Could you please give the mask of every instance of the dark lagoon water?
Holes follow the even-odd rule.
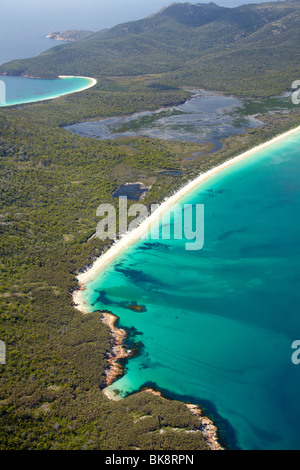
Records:
[[[5,95],[5,99],[3,99],[3,93],[0,93],[0,107],[35,102],[54,98],[86,89],[90,85],[91,81],[89,78],[79,77],[71,77],[54,80],[42,79],[34,79],[22,77],[6,76],[0,76],[0,89],[3,89],[3,84],[4,82],[6,91]]]
[[[118,197],[122,197],[126,196],[129,199],[138,201],[144,193],[150,190],[143,185],[139,183],[132,183],[134,184],[129,184],[121,185],[113,194],[114,198]]]
[[[84,295],[92,310],[107,309],[119,316],[121,325],[130,331],[129,347],[140,341],[139,354],[128,360],[125,375],[109,387],[110,392],[117,390],[122,398],[150,383],[174,396],[204,405],[205,410],[218,418],[223,438],[234,447],[245,449],[300,449],[300,409],[299,405],[300,367],[291,364],[292,342],[300,338],[300,243],[300,132],[213,176],[181,202],[205,204],[205,243],[202,251],[185,251],[185,240],[142,240],[130,248],[96,279],[88,284]],[[143,312],[130,311],[125,306],[134,302],[145,307]]]
[[[144,112],[125,117],[115,117],[99,121],[85,122],[65,127],[75,133],[83,136],[101,139],[114,139],[120,137],[131,137],[139,135],[143,135],[148,137],[169,140],[178,140],[194,142],[212,142],[216,145],[213,151],[221,149],[220,139],[227,137],[234,134],[246,132],[247,128],[255,128],[262,125],[258,115],[262,113],[273,112],[280,110],[289,110],[292,106],[290,96],[274,98],[268,100],[252,101],[240,100],[236,98],[217,95],[201,90],[200,95],[181,105],[174,107],[154,112]]]

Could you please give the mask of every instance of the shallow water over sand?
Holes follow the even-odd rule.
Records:
[[[83,77],[73,77],[63,78],[55,80],[37,79],[15,76],[0,76],[0,82],[5,83],[5,96],[1,91],[3,88],[3,84],[0,88],[0,107],[27,103],[41,101],[54,98],[86,89],[91,83],[92,79]]]
[[[298,404],[298,392],[300,385],[300,368],[291,363],[291,343],[300,337],[300,322],[298,310],[300,302],[299,280],[300,276],[300,165],[299,154],[300,132],[215,175],[182,201],[186,203],[201,203],[205,205],[205,244],[202,251],[192,252],[184,250],[185,240],[141,241],[132,247],[93,282],[88,283],[85,295],[92,309],[108,309],[120,317],[120,325],[130,330],[129,348],[139,342],[139,354],[127,362],[126,375],[109,387],[124,396],[151,382],[172,395],[198,403],[221,418],[222,434],[232,445],[246,449],[300,449],[300,408]],[[147,311],[137,312],[125,308],[134,302],[145,307]]]

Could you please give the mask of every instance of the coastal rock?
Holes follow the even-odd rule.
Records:
[[[66,42],[73,42],[82,40],[94,33],[92,31],[80,30],[70,30],[62,33],[58,31],[54,31],[47,35],[46,38],[48,38]]]
[[[211,450],[216,450],[220,451],[224,449],[219,443],[217,439],[217,427],[213,423],[208,417],[202,416],[202,411],[198,405],[186,403],[187,408],[196,416],[201,424],[201,431],[207,443]],[[150,388],[145,388],[144,392],[150,393],[161,398],[163,400],[167,400],[163,396],[161,392]]]
[[[204,436],[211,450],[217,450],[219,451],[224,449],[219,443],[217,439],[217,428],[209,418],[202,416],[202,410],[196,405],[190,404],[186,404],[190,411],[197,417],[201,424],[201,429]]]
[[[127,335],[126,331],[120,328],[116,328],[115,324],[118,319],[119,318],[110,312],[105,312],[101,311],[103,323],[109,327],[112,333],[113,337],[113,345],[108,358],[109,366],[105,373],[106,375],[106,387],[108,386],[116,380],[116,378],[123,374],[123,368],[118,362],[119,359],[126,358],[130,356],[131,352],[126,351],[123,345],[123,341]]]
[[[108,357],[109,366],[105,372],[106,376],[106,387],[112,384],[119,376],[123,375],[123,367],[117,362],[121,359],[130,357],[133,354],[131,350],[126,350],[123,344],[123,342],[127,335],[127,332],[123,329],[115,327],[115,324],[119,317],[108,311],[99,311],[101,314],[103,323],[109,327],[113,336],[113,342],[111,350]],[[197,417],[201,424],[201,431],[206,440],[211,450],[225,450],[219,443],[217,437],[217,428],[209,418],[202,415],[202,410],[196,405],[186,403],[186,405],[191,412]],[[117,390],[110,390],[105,387],[104,392],[109,399],[118,400],[122,398]],[[167,400],[160,391],[155,390],[151,388],[145,388],[144,392],[150,393],[158,397],[163,400]],[[139,307],[141,306],[133,305],[130,307]]]

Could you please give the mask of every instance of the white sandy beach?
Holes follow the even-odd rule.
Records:
[[[90,311],[88,306],[85,302],[83,292],[85,284],[93,280],[113,262],[118,257],[128,249],[133,244],[142,238],[149,230],[151,226],[159,221],[165,211],[171,208],[174,204],[179,202],[182,198],[198,187],[202,183],[223,170],[252,155],[259,151],[264,149],[300,131],[300,126],[285,133],[281,134],[276,137],[237,156],[230,159],[206,172],[201,174],[195,179],[191,181],[183,187],[177,192],[162,203],[157,210],[153,213],[137,227],[118,241],[104,254],[95,261],[92,266],[78,276],[78,280],[82,290],[74,291],[73,298],[74,304],[81,312],[86,313]]]
[[[85,86],[85,87],[81,89],[70,93],[74,93],[78,92],[83,91],[92,87],[96,85],[97,84],[97,80],[93,78],[89,77],[81,76],[73,76],[61,75],[57,78],[63,79],[68,78],[80,78],[89,80],[90,83]]]
[[[96,85],[97,84],[97,80],[93,78],[89,77],[77,76],[71,76],[61,75],[57,78],[63,79],[70,78],[81,78],[89,80],[89,83],[82,88],[79,88],[81,89],[70,92],[62,93],[58,95],[49,96],[41,98],[40,98],[36,100],[29,99],[21,102],[15,102],[8,104],[3,105],[3,107],[10,107],[23,104],[36,103],[44,101],[47,101],[69,95],[71,94],[80,92],[88,89]],[[36,79],[33,77],[26,77],[26,76],[23,78],[29,78]]]

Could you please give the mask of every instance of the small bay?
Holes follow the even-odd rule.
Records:
[[[58,79],[39,79],[16,76],[0,76],[0,81],[4,83],[5,87],[5,100],[3,97],[3,93],[1,93],[0,100],[0,106],[2,107],[41,101],[56,98],[60,96],[83,90],[91,86],[92,79],[85,77],[66,77]],[[1,90],[3,90],[3,86],[2,84]]]
[[[220,172],[183,199],[182,203],[205,204],[205,245],[200,252],[185,251],[185,240],[141,240],[130,248],[93,281],[87,283],[84,295],[92,310],[110,310],[120,318],[120,325],[129,331],[129,348],[138,343],[138,354],[128,360],[124,376],[108,387],[123,398],[148,384],[166,391],[169,395],[198,403],[217,420],[223,437],[229,446],[245,449],[300,449],[300,413],[298,403],[298,390],[300,386],[300,366],[293,365],[291,343],[300,338],[300,322],[298,308],[300,301],[299,281],[300,277],[300,166],[299,155],[300,133],[297,133]],[[135,304],[145,307],[142,312],[129,310],[126,305]]]

